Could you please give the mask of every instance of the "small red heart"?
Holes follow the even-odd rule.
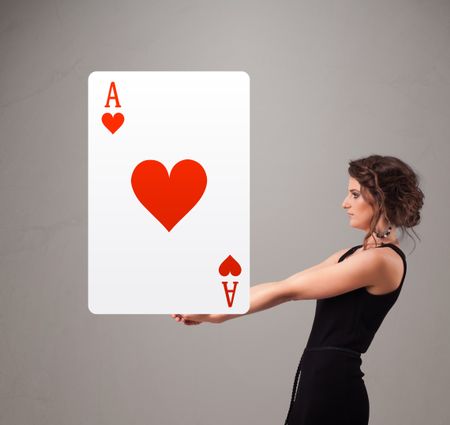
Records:
[[[124,117],[122,113],[117,113],[113,116],[109,113],[104,113],[102,117],[102,121],[106,128],[113,134],[121,127],[124,121]]]
[[[131,178],[131,184],[136,197],[149,212],[170,232],[173,227],[195,206],[202,196],[205,190],[207,182],[207,176],[202,166],[195,161],[187,159],[179,162],[173,167],[169,176],[168,172],[163,164],[155,160],[146,160],[138,164],[133,171]]]
[[[221,263],[221,264],[219,268],[219,272],[222,276],[226,276],[231,273],[234,277],[240,275],[241,271],[241,267],[237,261],[230,255]]]

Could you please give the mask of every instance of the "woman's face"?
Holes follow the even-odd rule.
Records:
[[[359,182],[355,179],[349,176],[348,191],[347,195],[344,200],[342,206],[349,215],[350,225],[355,228],[367,231],[370,227],[370,223],[373,216],[373,208],[363,197]]]

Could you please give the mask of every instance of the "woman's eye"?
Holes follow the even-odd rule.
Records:
[[[359,197],[359,194],[353,193],[353,198],[356,199]]]

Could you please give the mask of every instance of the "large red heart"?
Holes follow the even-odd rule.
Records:
[[[179,162],[173,167],[169,176],[168,172],[163,164],[155,160],[146,160],[138,164],[133,171],[131,178],[131,182],[133,190],[137,198],[150,213],[170,232],[173,227],[195,206],[202,196],[205,190],[207,182],[207,178],[206,173],[201,165],[193,160],[187,159]]]
[[[113,134],[121,127],[124,121],[124,117],[122,113],[117,113],[113,116],[109,113],[104,113],[102,117],[102,121],[106,128]]]

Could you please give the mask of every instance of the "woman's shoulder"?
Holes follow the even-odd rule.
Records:
[[[379,272],[372,286],[372,291],[368,291],[376,295],[381,295],[396,290],[399,286],[406,272],[404,255],[402,250],[396,244],[395,247],[399,249],[392,248],[393,244],[385,244],[366,251],[370,259],[377,262]],[[383,249],[390,247],[393,249]]]

